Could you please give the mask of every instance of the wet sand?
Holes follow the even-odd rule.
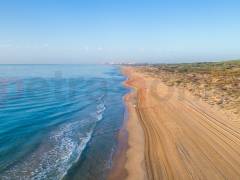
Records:
[[[230,119],[220,112],[212,108],[207,104],[193,96],[184,90],[166,86],[158,79],[143,74],[138,72],[132,67],[125,67],[124,72],[128,79],[126,84],[135,90],[127,96],[125,101],[127,105],[129,113],[128,125],[128,141],[129,147],[126,154],[126,162],[125,167],[128,174],[127,179],[148,179],[152,180],[169,179],[240,179],[240,124],[239,119]]]
[[[135,90],[134,89],[125,97],[125,101],[128,111],[128,119],[127,123],[128,139],[128,148],[126,154],[126,162],[125,167],[127,171],[127,180],[142,180],[146,179],[146,175],[144,159],[144,134],[143,130],[141,126],[141,122],[139,121],[136,106],[137,99]],[[130,86],[129,82],[131,81],[129,79],[125,84],[126,86]]]
[[[109,174],[107,178],[109,180],[121,180],[126,179],[127,176],[127,172],[125,168],[126,160],[126,154],[128,147],[128,138],[127,123],[127,119],[125,119],[124,122],[123,126],[120,130],[119,134],[118,135],[118,143],[116,152],[114,154],[112,163],[112,167]]]
[[[113,162],[113,166],[107,180],[121,180],[125,179],[130,180],[141,180],[146,179],[146,175],[144,165],[144,136],[143,131],[141,127],[140,121],[138,119],[135,107],[136,93],[132,91],[124,97],[124,101],[126,106],[126,111],[124,124],[122,128],[119,133],[118,140],[118,149],[114,156]],[[126,82],[123,84],[127,87],[129,87],[128,83]]]

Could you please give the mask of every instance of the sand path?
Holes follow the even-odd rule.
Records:
[[[152,77],[145,76],[137,72],[132,68],[125,68],[124,71],[128,78],[127,85],[135,88],[135,102],[134,102],[135,111],[144,133],[144,143],[133,144],[140,147],[144,145],[144,160],[147,179],[151,180],[168,179],[207,179],[211,180],[216,179],[240,179],[240,121],[234,121],[226,118],[218,112],[213,110],[206,104],[197,100],[189,94],[183,91],[168,87],[164,85],[159,81]],[[131,175],[131,157],[127,167]],[[136,132],[129,130],[130,136]],[[132,169],[134,169],[134,163],[132,163]],[[134,156],[134,151],[130,156]],[[132,150],[130,145],[130,152]]]

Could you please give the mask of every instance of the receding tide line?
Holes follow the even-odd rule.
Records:
[[[146,179],[144,155],[144,133],[140,123],[136,109],[136,92],[133,88],[131,82],[132,80],[130,75],[128,69],[123,67],[122,71],[125,76],[127,76],[127,80],[123,83],[126,87],[132,89],[124,98],[126,109],[126,119],[125,123],[123,127],[123,132],[127,134],[127,145],[124,145],[124,141],[120,139],[120,143],[123,143],[122,148],[120,145],[119,150],[121,152],[116,155],[118,156],[115,160],[115,164],[119,164],[114,167],[113,171],[110,175],[109,180],[120,180],[124,179],[133,180],[142,180]],[[119,134],[120,138],[123,134]]]

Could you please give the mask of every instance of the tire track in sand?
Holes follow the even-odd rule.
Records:
[[[168,179],[207,179],[211,180],[218,179],[240,179],[240,127],[237,123],[233,123],[217,111],[211,111],[208,105],[204,104],[200,104],[202,108],[198,105],[199,102],[195,102],[191,97],[186,94],[180,101],[175,91],[166,99],[160,99],[156,96],[163,94],[168,94],[169,88],[161,84],[160,88],[153,88],[151,83],[155,80],[153,77],[148,77],[135,71],[134,68],[127,68],[127,74],[129,78],[128,84],[136,89],[136,112],[144,132],[145,140],[144,147],[145,165],[147,177],[151,180]]]

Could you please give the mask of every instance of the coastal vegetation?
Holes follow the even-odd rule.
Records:
[[[237,115],[240,115],[240,60],[233,60],[235,61],[213,62],[192,63],[170,64],[160,64],[139,66],[139,70],[143,72],[147,73],[160,78],[163,82],[169,86],[173,86],[182,87],[186,89],[196,96],[202,99],[208,103],[212,105],[216,105],[221,108],[228,110]]]

